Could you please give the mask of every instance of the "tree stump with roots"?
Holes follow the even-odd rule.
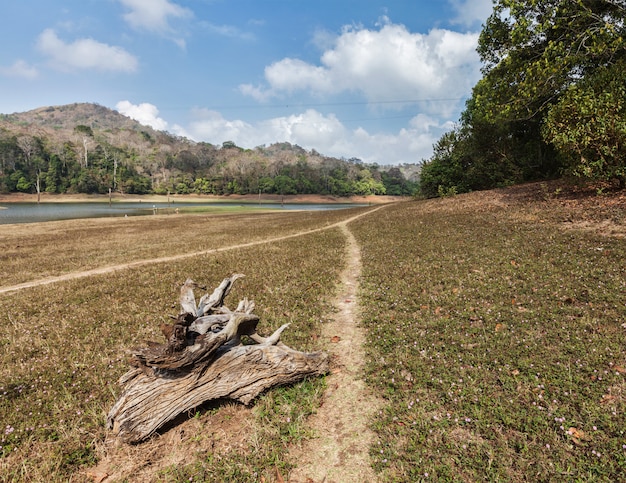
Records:
[[[172,324],[162,324],[161,329],[167,340],[166,344],[148,343],[148,347],[131,351],[129,363],[133,367],[119,379],[124,390],[107,416],[107,426],[125,442],[136,443],[144,440],[181,414],[197,407],[210,400],[231,399],[247,404],[264,391],[272,387],[296,382],[310,376],[328,374],[329,358],[325,352],[306,353],[293,350],[280,342],[280,335],[290,324],[285,324],[267,338],[257,335],[256,328],[259,318],[253,314],[254,303],[244,298],[233,312],[224,305],[224,299],[230,291],[234,282],[243,275],[235,274],[223,280],[211,295],[205,293],[196,305],[194,289],[200,287],[190,278],[182,286],[180,296],[181,312]],[[247,338],[245,346],[241,341],[242,337]]]

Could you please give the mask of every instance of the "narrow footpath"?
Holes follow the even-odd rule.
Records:
[[[364,334],[358,323],[359,308],[357,296],[359,279],[361,272],[360,247],[346,224],[340,226],[347,239],[346,257],[347,263],[340,280],[339,292],[334,304],[338,311],[331,322],[323,327],[323,337],[327,342],[326,350],[331,354],[331,374],[327,378],[327,388],[322,405],[308,421],[317,436],[299,447],[290,450],[291,460],[298,467],[290,473],[288,481],[292,483],[352,483],[374,482],[378,479],[370,464],[369,451],[375,436],[368,426],[379,404],[362,379],[362,371],[364,363]]]
[[[296,466],[287,479],[291,483],[350,483],[377,482],[377,477],[370,464],[369,450],[374,440],[374,434],[369,428],[369,423],[380,404],[375,396],[366,386],[362,378],[364,362],[364,334],[359,326],[358,283],[361,272],[360,247],[347,225],[352,221],[383,208],[379,206],[333,224],[284,236],[197,252],[179,254],[174,256],[132,261],[127,263],[74,272],[0,288],[0,294],[18,291],[29,288],[135,268],[152,264],[169,262],[192,257],[280,241],[330,229],[340,228],[346,237],[346,266],[340,276],[338,295],[332,304],[338,309],[331,321],[323,326],[324,349],[331,355],[331,373],[327,378],[327,386],[322,405],[308,422],[317,436],[298,447],[290,448],[290,458]],[[115,481],[132,473],[134,482],[153,481],[155,471],[166,466],[183,462],[187,454],[179,455],[183,429],[178,428],[151,442],[133,447],[114,441],[103,448],[104,457],[97,467],[88,469],[85,473],[91,481]],[[167,453],[167,459],[157,456],[161,452]]]

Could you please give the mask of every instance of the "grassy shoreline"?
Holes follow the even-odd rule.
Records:
[[[120,217],[98,218],[9,225],[11,230],[0,231],[0,259],[4,274],[1,285],[8,286],[63,274],[136,261],[218,249],[226,246],[260,241],[333,224],[368,207],[321,211],[303,212],[292,211],[284,212],[199,213],[181,213],[175,216],[164,214],[124,218]]]
[[[285,343],[300,350],[319,350],[320,325],[330,309],[326,295],[332,293],[342,262],[344,236],[335,228],[292,239],[217,252],[218,248],[263,240],[328,226],[368,208],[306,213],[163,216],[121,220],[99,219],[43,223],[0,235],[6,274],[16,282],[53,274],[142,259],[205,250],[204,254],[174,261],[154,263],[129,269],[0,294],[0,399],[0,481],[87,481],[86,470],[115,453],[117,446],[111,444],[103,422],[118,393],[117,378],[127,370],[126,349],[145,344],[144,340],[161,340],[158,325],[177,313],[178,287],[190,276],[209,287],[216,287],[223,277],[237,272],[247,275],[234,288],[226,304],[232,308],[244,297],[253,298],[257,305],[256,313],[261,317],[260,332],[266,336],[285,323],[293,324],[282,336]],[[208,481],[257,481],[260,474],[269,481],[276,467],[288,471],[285,443],[304,436],[305,417],[319,402],[323,378],[270,392],[257,400],[252,408],[222,404],[246,430],[240,443],[260,445],[254,454],[233,452],[230,445],[218,451],[211,433],[218,430],[225,411],[204,408],[189,424],[203,424],[196,437],[182,441],[183,446],[199,447],[181,461],[180,469],[143,463],[141,451],[128,464],[132,469],[115,471],[134,481],[176,481],[176,474],[205,474]],[[162,446],[164,441],[158,438],[141,446],[148,453],[171,454],[172,445]],[[206,444],[221,461],[204,469],[200,449]],[[126,448],[120,448],[120,454],[112,458],[114,466],[126,457]],[[220,430],[230,439],[235,433],[233,428]],[[148,474],[138,477],[145,466],[150,466]]]

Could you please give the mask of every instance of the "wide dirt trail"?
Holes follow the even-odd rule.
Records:
[[[359,306],[357,296],[361,266],[360,247],[348,227],[346,222],[340,226],[347,239],[347,264],[341,275],[338,295],[334,304],[338,311],[331,322],[323,327],[323,337],[328,343],[326,348],[331,356],[331,374],[327,379],[328,386],[324,395],[323,404],[308,422],[318,436],[291,450],[291,459],[298,467],[290,473],[288,481],[294,483],[330,483],[373,482],[378,479],[370,464],[369,449],[375,438],[368,425],[379,404],[361,377],[364,363],[364,334],[358,323]]]
[[[380,206],[336,223],[322,227],[273,238],[255,241],[247,243],[232,245],[201,251],[184,253],[171,256],[140,260],[115,265],[100,267],[94,269],[72,272],[61,275],[26,282],[9,286],[0,287],[0,294],[66,281],[87,277],[111,273],[122,270],[130,269],[158,263],[166,263],[208,254],[215,254],[226,251],[276,242],[315,233],[342,226],[354,220],[372,213],[383,207]]]

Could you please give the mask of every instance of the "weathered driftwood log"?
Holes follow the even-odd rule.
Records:
[[[253,314],[254,303],[245,299],[231,312],[223,303],[233,284],[241,275],[235,274],[222,282],[211,295],[205,294],[196,306],[193,290],[199,286],[189,278],[182,287],[180,299],[182,311],[173,324],[162,324],[161,329],[167,340],[165,344],[150,343],[148,347],[132,351],[129,363],[134,367],[120,378],[123,393],[108,414],[107,425],[123,440],[130,443],[140,442],[182,413],[193,409],[210,400],[228,398],[248,404],[263,391],[275,386],[296,382],[308,376],[322,375],[328,372],[328,354],[321,352],[305,353],[294,350],[280,342],[280,335],[288,323],[266,338],[255,333],[259,318]],[[241,336],[247,336],[252,344],[242,345]]]

